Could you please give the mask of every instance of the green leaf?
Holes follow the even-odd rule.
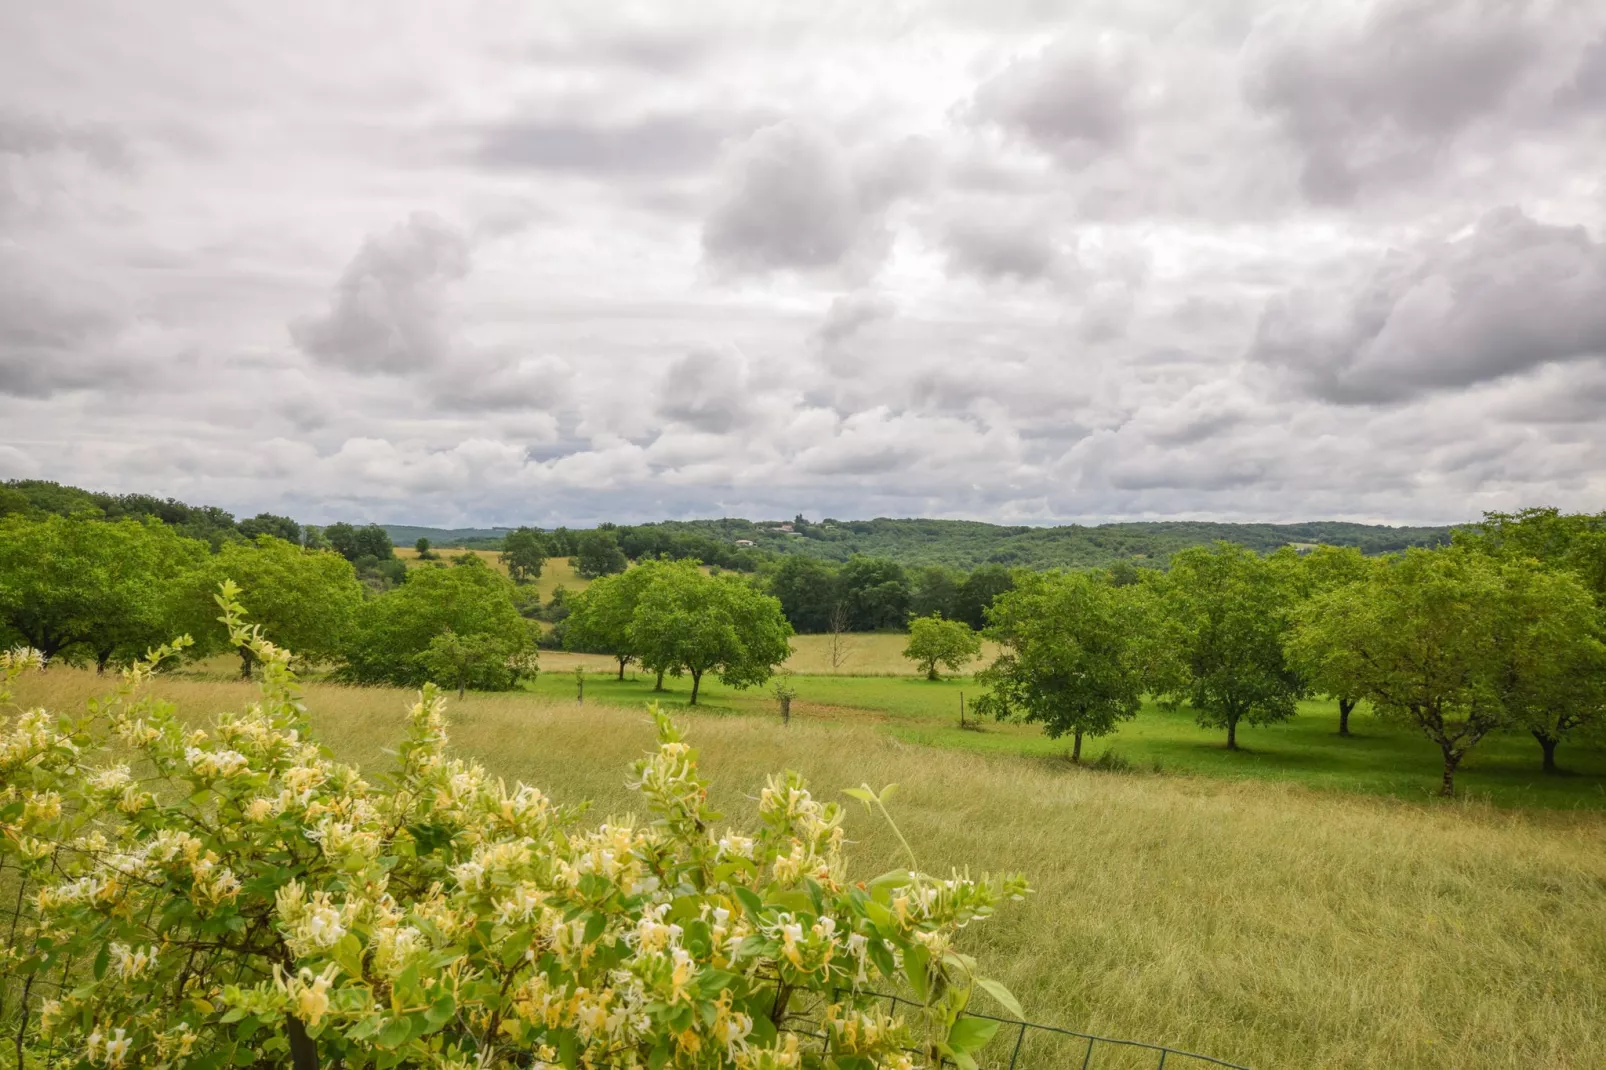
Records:
[[[594,912],[588,916],[584,930],[583,943],[588,944],[596,942],[601,936],[606,926],[607,917],[603,912]]]
[[[956,1054],[973,1052],[979,1050],[992,1040],[1001,1025],[995,1021],[970,1017],[961,1017],[950,1030],[947,1042]]]
[[[389,1021],[379,1030],[378,1041],[381,1047],[393,1049],[406,1042],[411,1034],[411,1023],[405,1018],[397,1018]]]
[[[875,800],[875,795],[867,788],[845,788],[843,793],[862,802],[868,809]]]
[[[440,1028],[454,1016],[456,1009],[455,1000],[451,994],[447,993],[438,998],[427,1011],[425,1015],[431,1031]]]
[[[927,1003],[930,995],[929,982],[929,952],[923,945],[915,944],[904,951],[904,969],[906,977],[919,1002],[923,1004]]]
[[[103,942],[93,962],[92,972],[96,981],[102,980],[107,968],[109,959],[109,944]]]
[[[745,887],[738,886],[732,889],[732,893],[750,916],[755,919],[763,912],[763,904],[757,894]]]
[[[991,979],[977,979],[974,983],[989,995],[1010,1014],[1016,1018],[1024,1020],[1024,1015],[1022,1007],[1009,989],[999,982]]]

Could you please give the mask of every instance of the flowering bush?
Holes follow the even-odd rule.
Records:
[[[449,756],[443,696],[427,685],[410,712],[395,771],[373,782],[314,742],[287,655],[246,625],[232,584],[218,599],[235,645],[249,647],[263,668],[260,700],[205,729],[186,730],[169,705],[140,694],[140,684],[185,641],[160,648],[127,672],[117,692],[77,720],[20,710],[0,723],[0,848],[25,870],[35,891],[28,930],[0,958],[0,971],[20,976],[82,964],[59,997],[41,1002],[42,1030],[70,1064],[95,1067],[271,1065],[377,1067],[731,1067],[753,1070],[929,1066],[942,1057],[967,1067],[995,1024],[961,1016],[977,986],[1017,1011],[1012,998],[954,947],[960,929],[1027,890],[1021,878],[941,878],[903,870],[856,883],[845,875],[841,808],[815,799],[794,772],[769,780],[750,831],[718,828],[692,751],[669,718],[654,708],[660,743],[632,772],[653,820],[588,825],[529,785],[508,786],[475,763]],[[5,684],[39,661],[26,651],[0,658],[0,703],[13,710]],[[871,992],[898,987],[924,1006],[906,1016],[892,1016]],[[868,789],[853,794],[885,809]]]

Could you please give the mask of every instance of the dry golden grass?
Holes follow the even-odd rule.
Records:
[[[685,714],[721,810],[743,822],[766,773],[789,766],[802,770],[823,797],[863,782],[902,784],[893,811],[927,869],[1022,870],[1037,893],[972,931],[971,950],[1018,994],[1032,1019],[1110,1035],[1164,1042],[1256,1067],[1444,1068],[1606,1067],[1606,822],[1599,815],[1509,812],[1474,806],[1425,808],[1269,783],[1101,774],[1020,758],[998,758],[906,745],[859,725],[794,723],[789,729],[759,718]],[[454,745],[504,775],[537,784],[560,800],[594,799],[596,819],[636,806],[624,783],[627,763],[651,745],[650,725],[642,712],[513,695],[475,695],[451,704]],[[346,758],[380,764],[399,735],[406,692],[312,684],[306,692],[319,735]],[[194,718],[241,706],[253,692],[238,682],[164,679],[155,686]],[[893,836],[855,804],[848,821],[853,869],[859,876],[901,864]],[[69,710],[105,687],[90,674],[57,669],[23,683],[18,700]],[[1080,1066],[1081,1052],[1029,1044],[1025,1067]],[[1101,1056],[1098,1067],[1129,1065]]]
[[[830,636],[809,634],[792,636],[792,656],[783,664],[785,669],[800,675],[843,676],[918,676],[922,674],[915,664],[901,655],[908,642],[908,635],[877,633],[844,634],[840,639],[842,656],[838,665],[833,669],[830,650]],[[577,665],[584,665],[589,672],[617,673],[617,661],[610,656],[572,653],[559,651],[541,651],[540,664],[543,672],[569,672]],[[986,666],[997,653],[996,643],[984,642],[982,656],[965,668],[962,674],[970,674]]]
[[[571,593],[576,593],[589,585],[590,581],[580,576],[574,571],[572,558],[556,557],[546,559],[541,575],[534,584],[543,602],[550,600],[555,589],[561,585]],[[501,574],[506,576],[509,572],[500,559],[499,550],[468,550],[441,548],[432,551],[440,561],[449,561],[453,557],[466,552],[472,553]],[[395,555],[410,568],[417,567],[421,564],[414,548],[408,547],[395,547]]]

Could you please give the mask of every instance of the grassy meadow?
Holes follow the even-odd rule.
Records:
[[[1019,995],[1031,1019],[1109,1035],[1161,1042],[1258,1067],[1597,1067],[1606,1060],[1606,821],[1599,813],[1502,809],[1477,800],[1424,806],[1370,795],[1313,790],[1287,779],[1101,773],[978,746],[916,746],[890,709],[882,723],[801,700],[790,728],[721,692],[706,711],[682,711],[721,809],[735,825],[751,822],[752,800],[768,772],[794,766],[826,797],[862,782],[903,785],[892,810],[927,869],[1023,870],[1036,894],[968,932],[971,950]],[[638,703],[652,684],[646,679],[614,692],[593,678],[585,707],[573,703],[572,680],[545,673],[535,693],[475,694],[451,703],[454,744],[501,774],[536,784],[561,801],[593,799],[595,820],[637,808],[625,785],[627,763],[651,745],[650,726]],[[311,683],[306,694],[319,736],[347,759],[383,764],[400,733],[407,692]],[[153,685],[196,721],[247,702],[253,688],[237,681],[171,677]],[[848,819],[852,870],[861,877],[900,864],[891,831],[854,804]],[[106,686],[90,673],[59,668],[22,681],[18,701],[69,710]],[[1023,1066],[1080,1065],[1081,1052],[1032,1039]],[[883,695],[953,693],[960,685],[869,678]],[[991,725],[977,740],[1030,737]],[[808,677],[799,690],[828,682],[852,687],[852,679]],[[1272,730],[1247,734],[1250,747],[1269,747]],[[1096,1067],[1148,1065],[1102,1056]],[[1003,1044],[985,1066],[1008,1063]],[[1376,729],[1362,718],[1360,744]]]
[[[571,593],[576,593],[589,585],[590,581],[578,575],[574,570],[572,558],[557,557],[546,559],[541,575],[533,584],[543,602],[549,601],[557,587],[563,586]],[[469,550],[438,547],[431,550],[438,560],[449,562],[451,558],[464,553],[471,553],[504,576],[508,575],[508,569],[500,559],[500,552],[493,550]],[[404,562],[409,569],[428,563],[420,560],[414,548],[398,546],[394,550],[396,557]]]

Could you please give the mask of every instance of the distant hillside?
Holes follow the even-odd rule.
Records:
[[[865,521],[826,520],[817,524],[798,519],[787,524],[741,520],[673,521],[636,527],[705,536],[729,541],[748,540],[760,551],[842,560],[856,554],[890,558],[906,565],[939,564],[966,569],[986,564],[1039,568],[1105,566],[1121,560],[1163,565],[1177,550],[1224,539],[1265,553],[1291,543],[1322,543],[1358,547],[1368,555],[1449,542],[1452,527],[1396,527],[1323,521],[1289,524],[1242,524],[1181,521],[1120,523],[1092,526],[1072,525],[1053,527],[1004,526],[970,521],[882,518]]]
[[[382,526],[396,546],[413,546],[420,537],[429,539],[432,546],[447,548],[490,548],[498,544],[510,528],[468,528],[446,529],[407,525],[386,524]]]

